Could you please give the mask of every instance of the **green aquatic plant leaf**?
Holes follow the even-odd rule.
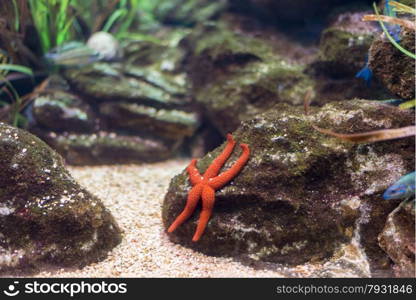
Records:
[[[396,12],[401,13],[407,13],[411,14],[416,15],[416,9],[413,8],[404,4],[395,1],[391,1],[390,4],[394,9]]]
[[[18,32],[20,27],[20,17],[18,5],[17,6],[16,0],[14,0],[12,1],[14,13],[15,18],[14,27],[14,29],[17,33]]]
[[[399,44],[395,41],[395,40],[390,34],[384,24],[382,20],[379,18],[378,21],[383,30],[383,31],[392,44],[399,50],[406,55],[414,59],[416,59],[416,55],[413,53],[405,49]],[[378,17],[380,16],[377,7],[375,3],[373,3],[373,5],[375,12]]]
[[[103,27],[102,31],[106,32],[110,32],[109,31],[116,21],[120,18],[126,15],[128,11],[126,10],[128,9],[121,8],[123,9],[118,9],[112,13],[108,20]]]
[[[13,71],[23,73],[28,75],[33,76],[33,71],[29,68],[24,66],[11,64],[0,64],[0,70],[9,71]]]
[[[22,101],[20,96],[14,87],[9,80],[5,77],[1,75],[0,74],[0,79],[4,82],[7,88],[7,92],[10,94],[14,101],[11,105],[11,113],[12,125],[16,127],[18,124],[18,119],[19,109],[18,109]],[[0,120],[2,119],[1,117]]]
[[[122,0],[121,3],[121,7],[123,7],[127,8],[127,13],[123,19],[120,25],[117,34],[117,38],[119,34],[122,34],[127,32],[137,16],[139,9],[139,4],[140,4],[138,0]]]
[[[71,10],[72,4],[75,3],[74,0],[29,0],[29,6],[33,21],[40,40],[40,42],[43,53],[47,53],[50,49],[59,45],[71,39],[71,28],[75,18]]]
[[[59,31],[56,40],[56,45],[59,46],[63,44],[64,42],[68,41],[69,33],[69,29],[70,31],[72,24],[73,26],[74,17],[71,17],[67,22],[63,28]]]
[[[400,104],[399,107],[403,109],[407,109],[412,108],[416,106],[416,99],[411,99],[413,100],[409,100]]]

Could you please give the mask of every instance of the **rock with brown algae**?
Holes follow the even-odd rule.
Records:
[[[104,258],[109,250],[116,246],[121,240],[120,230],[111,214],[104,206],[99,199],[80,186],[71,176],[64,166],[62,158],[46,144],[28,132],[0,123],[0,165],[2,170],[0,174],[0,273],[36,271],[44,265],[67,266],[73,266],[78,267]]]
[[[168,236],[173,241],[211,255],[249,258],[269,262],[295,264],[322,262],[346,249],[358,249],[365,261],[366,267],[355,275],[370,274],[377,276],[390,276],[392,271],[389,258],[379,246],[377,236],[382,230],[388,214],[399,204],[382,200],[382,192],[399,177],[414,168],[414,138],[359,145],[342,141],[320,133],[311,127],[311,123],[340,132],[348,133],[406,126],[414,123],[413,113],[372,101],[354,100],[327,104],[321,109],[313,108],[311,116],[305,116],[302,108],[280,104],[266,112],[244,122],[233,135],[237,143],[247,143],[251,150],[251,157],[239,175],[216,193],[214,212],[204,234],[197,243],[191,241],[199,216],[199,209],[195,211],[191,218]],[[185,170],[173,179],[166,195],[162,210],[163,221],[166,229],[183,209],[190,186],[187,174]],[[223,148],[219,147],[198,161],[197,167],[202,174]],[[224,167],[228,169],[241,153],[236,150]],[[350,244],[357,245],[353,247],[345,246]]]

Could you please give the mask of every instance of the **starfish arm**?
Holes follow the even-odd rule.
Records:
[[[202,211],[201,211],[198,223],[197,228],[194,235],[192,240],[193,242],[197,242],[200,238],[204,232],[209,220],[211,216],[214,205],[215,199],[215,191],[210,186],[206,185],[203,187],[202,194]]]
[[[197,168],[196,169],[196,164],[197,160],[195,159],[193,159],[187,168],[187,171],[189,175],[189,179],[192,185],[195,185],[201,182],[202,178],[202,177]]]
[[[234,164],[231,168],[217,176],[209,180],[209,185],[215,190],[216,190],[222,187],[234,178],[241,170],[247,162],[249,158],[250,152],[250,150],[247,144],[241,144],[242,152],[241,156],[239,158]]]
[[[211,178],[217,175],[224,164],[230,156],[233,151],[234,148],[236,143],[233,138],[231,134],[227,134],[227,144],[220,155],[216,158],[215,158],[207,169],[204,174],[204,178]]]
[[[188,195],[187,201],[184,209],[181,213],[175,220],[168,229],[169,233],[174,231],[191,216],[195,209],[202,192],[204,186],[202,185],[195,185],[190,191]]]

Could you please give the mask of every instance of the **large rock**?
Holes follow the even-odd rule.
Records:
[[[211,255],[246,257],[264,261],[294,264],[318,261],[329,257],[342,246],[349,243],[354,235],[358,241],[360,249],[366,253],[373,274],[380,270],[389,275],[390,266],[377,263],[389,259],[378,246],[377,235],[370,236],[367,226],[381,231],[388,214],[397,203],[382,200],[381,195],[385,189],[399,177],[414,168],[414,139],[410,138],[360,145],[344,142],[318,132],[311,127],[311,122],[321,127],[347,133],[405,126],[414,123],[414,117],[412,112],[370,101],[355,100],[328,104],[321,109],[312,109],[311,116],[305,116],[302,108],[279,104],[268,111],[244,122],[233,135],[239,143],[247,143],[251,150],[251,157],[241,173],[230,183],[216,193],[216,201],[213,215],[201,240],[195,244],[191,239],[196,227],[199,214],[198,209],[190,219],[168,237],[173,241]],[[162,207],[163,224],[168,227],[184,207],[190,187],[187,173],[184,171],[172,180]],[[201,174],[224,147],[219,147],[197,162]],[[233,154],[223,169],[228,168],[240,154],[239,148]],[[366,250],[377,245],[379,252]]]
[[[152,136],[163,137],[173,140],[180,140],[188,136],[192,136],[198,125],[198,115],[193,112],[187,112],[183,110],[165,109],[159,109],[134,103],[122,102],[107,102],[99,106],[101,116],[105,117],[112,128],[125,129],[134,132],[154,135]]]
[[[0,177],[0,271],[17,270],[22,271],[39,267],[46,264],[52,264],[60,266],[82,266],[88,263],[97,261],[105,257],[107,252],[117,245],[121,239],[120,230],[109,211],[103,205],[99,199],[77,184],[64,167],[61,157],[43,142],[25,131],[0,123],[0,165],[2,170]]]
[[[415,99],[415,86],[414,82],[415,76],[415,60],[403,53],[398,49],[382,34],[379,38],[374,41],[370,49],[369,61],[370,67],[374,74],[374,76],[380,80],[384,86],[394,94],[403,99]],[[401,35],[401,40],[400,45],[411,53],[415,53],[415,31],[402,30]]]
[[[301,104],[306,91],[313,86],[313,82],[303,72],[304,66],[300,64],[287,60],[275,52],[273,47],[265,40],[249,37],[229,30],[221,26],[206,26],[195,32],[188,40],[192,52],[188,67],[189,78],[192,82],[192,93],[197,103],[202,109],[210,121],[221,133],[225,134],[236,129],[242,120],[250,119],[255,115],[268,109],[279,101],[296,105]]]
[[[382,232],[379,236],[380,247],[385,251],[395,264],[394,267],[394,272],[397,277],[416,277],[415,262],[415,215],[414,202],[410,202],[399,207],[389,214],[386,224]]]
[[[60,133],[50,132],[45,135],[41,135],[45,141],[65,157],[66,162],[73,165],[90,165],[134,163],[141,162],[154,162],[167,159],[173,156],[175,152],[181,144],[182,140],[166,142],[156,139],[130,135],[123,135],[115,132],[99,131],[99,132],[90,134],[74,133]]]
[[[315,80],[316,103],[323,106],[322,99],[335,101],[358,98],[371,99],[390,99],[394,96],[378,82],[372,78],[372,81],[367,83],[361,78],[355,78],[355,76],[366,64],[368,57],[368,52],[374,37],[379,34],[379,30],[377,26],[374,22],[366,22],[362,21],[362,17],[366,14],[372,12],[366,11],[349,12],[339,13],[333,17],[333,20],[327,28],[322,31],[319,46],[319,52],[315,60],[307,67],[307,73]]]
[[[131,72],[125,72],[123,65],[116,63],[96,63],[79,68],[67,70],[64,75],[74,90],[99,103],[106,101],[117,100],[124,100],[141,104],[153,106],[163,106],[182,105],[187,103],[185,97],[178,98],[168,92],[161,86],[155,85],[151,79],[143,78],[143,74],[137,75]]]
[[[352,77],[365,65],[368,51],[374,38],[379,31],[376,25],[372,22],[365,22],[361,20],[363,16],[372,12],[367,11],[365,12],[350,12],[339,14],[332,23],[322,32],[320,40],[320,51],[318,59],[315,63],[315,67],[329,76],[337,78],[344,77]]]
[[[35,99],[31,108],[33,118],[36,120],[37,126],[43,127],[46,130],[61,131],[84,132],[91,132],[96,129],[98,121],[90,105],[81,99],[68,92],[58,90],[40,96]]]
[[[54,80],[51,89],[36,98],[29,114],[32,119],[30,130],[43,139],[63,156],[69,164],[80,165],[149,162],[164,160],[175,155],[184,144],[184,140],[192,136],[200,125],[200,114],[194,109],[188,96],[187,84],[182,62],[185,54],[184,49],[176,46],[187,30],[180,30],[166,33],[166,44],[159,44],[155,42],[131,41],[125,47],[123,61],[114,63],[104,62],[66,69],[63,74],[66,79]]]

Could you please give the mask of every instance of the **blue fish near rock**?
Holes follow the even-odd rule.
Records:
[[[401,28],[399,25],[395,24],[386,24],[386,26],[387,30],[397,43],[400,42],[400,38]],[[395,12],[390,5],[389,0],[385,0],[385,4],[383,14],[390,17],[397,17],[396,13]]]
[[[367,86],[369,87],[371,84],[371,80],[373,75],[372,71],[369,66],[369,63],[368,58],[367,56],[365,66],[359,71],[356,73],[355,77],[357,78],[361,78],[365,80]]]
[[[366,66],[361,69],[355,76],[356,78],[360,78],[364,79],[368,87],[369,86],[371,85],[371,80],[373,75],[371,70],[368,65],[367,63]]]
[[[413,197],[415,196],[415,171],[414,171],[402,177],[385,191],[383,195],[384,200],[399,199],[408,200]]]

